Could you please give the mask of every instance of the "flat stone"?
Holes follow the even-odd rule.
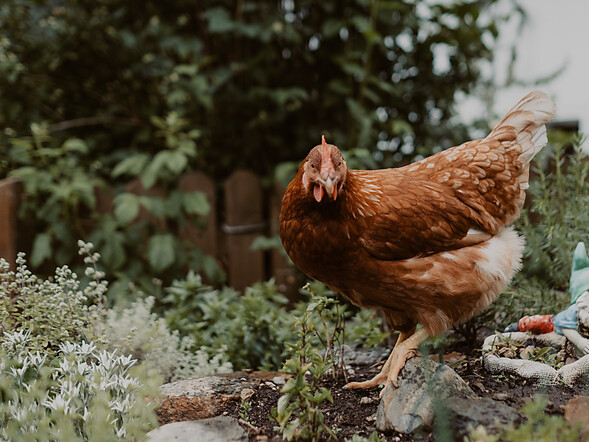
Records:
[[[273,383],[279,386],[284,385],[286,382],[286,380],[284,376],[277,376],[272,379],[272,381]]]
[[[494,429],[498,430],[505,427],[511,423],[516,423],[522,418],[515,409],[495,400],[488,398],[465,399],[463,398],[453,398],[446,403],[450,415],[454,434],[454,440],[462,440],[469,432],[471,428],[475,428],[481,425],[487,429]]]
[[[151,431],[147,435],[148,442],[169,442],[173,441],[184,442],[198,442],[202,441],[213,442],[248,442],[248,436],[244,429],[239,425],[236,419],[225,416],[219,416],[211,418],[195,421],[191,421],[177,422],[164,425]]]
[[[259,384],[280,375],[278,372],[248,372],[242,371],[226,374],[221,374],[191,379],[164,384],[160,389],[164,399],[161,405],[156,411],[160,423],[165,424],[172,422],[199,420],[214,417],[222,413],[229,403],[242,401],[242,393],[245,389],[244,397],[248,395],[251,390],[255,390]]]

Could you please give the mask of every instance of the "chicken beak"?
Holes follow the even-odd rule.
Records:
[[[336,180],[335,180],[330,177],[329,177],[323,182],[323,186],[325,190],[329,197],[330,197],[335,201],[337,197],[337,184]]]

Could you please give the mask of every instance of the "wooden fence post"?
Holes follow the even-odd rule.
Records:
[[[266,225],[264,221],[262,192],[259,178],[250,171],[240,170],[233,173],[227,180],[225,184],[225,222],[222,226],[222,230],[225,235],[229,275],[229,285],[237,289],[241,290],[257,281],[261,281],[266,279],[264,268],[264,257],[262,251],[256,250],[251,250],[251,244],[256,237],[265,232]]]
[[[185,192],[200,191],[205,193],[211,208],[209,213],[204,218],[206,224],[200,228],[192,222],[180,229],[180,235],[189,240],[205,253],[215,257],[219,256],[217,221],[217,209],[215,185],[211,178],[200,172],[191,172],[181,178],[178,185],[179,189]]]
[[[8,261],[11,265],[11,269],[15,269],[15,264],[18,242],[18,212],[22,187],[21,183],[18,179],[9,178],[0,181],[0,256]]]
[[[271,250],[271,273],[274,278],[278,290],[286,296],[293,303],[300,300],[299,288],[304,284],[304,278],[300,272],[289,262],[288,258],[283,255],[282,250],[275,248]],[[284,190],[280,185],[276,184],[272,193],[270,201],[270,234],[274,236],[279,234],[279,218]]]

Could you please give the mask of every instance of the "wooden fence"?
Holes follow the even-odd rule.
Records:
[[[301,281],[296,271],[277,250],[251,250],[252,242],[260,235],[270,236],[278,234],[278,217],[280,210],[281,195],[279,191],[271,192],[263,192],[259,177],[248,171],[240,170],[233,173],[219,189],[209,177],[197,171],[186,175],[179,181],[179,188],[184,191],[201,191],[206,194],[212,208],[206,219],[206,230],[190,225],[176,233],[189,240],[207,254],[215,257],[227,273],[229,285],[241,290],[255,282],[274,277],[280,290],[293,300],[297,298],[297,291]],[[18,220],[18,210],[22,192],[22,185],[18,180],[12,179],[0,180],[0,255],[13,265],[21,244],[19,240],[30,233],[22,231],[22,224]],[[163,191],[156,188],[144,190],[138,180],[127,185],[127,191],[140,195],[163,196]],[[112,196],[101,195],[98,199],[98,210],[105,212],[113,211]],[[144,211],[139,214],[138,219],[151,216]]]

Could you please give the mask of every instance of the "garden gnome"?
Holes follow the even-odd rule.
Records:
[[[586,334],[589,329],[589,259],[584,242],[580,242],[574,251],[569,290],[571,297],[571,304],[568,309],[554,316],[553,320],[556,332],[565,336],[575,347],[580,356],[589,355],[589,335]]]
[[[589,353],[589,259],[584,242],[579,242],[574,252],[569,288],[569,292],[571,296],[571,303],[567,309],[555,315],[536,315],[523,317],[518,323],[511,324],[505,331],[529,331],[535,333],[548,333],[553,331],[566,337],[574,346],[581,357]]]

